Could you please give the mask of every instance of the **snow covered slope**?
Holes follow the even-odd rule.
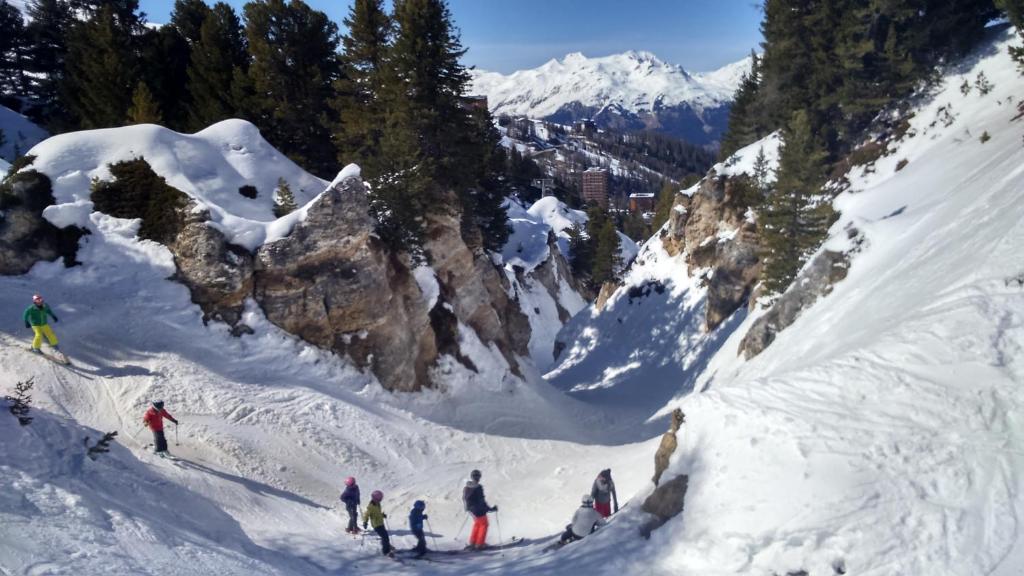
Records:
[[[212,222],[234,243],[252,249],[265,242],[285,235],[303,214],[301,209],[279,220],[273,215],[274,193],[281,178],[289,185],[298,206],[303,207],[325,189],[328,183],[307,173],[267,143],[253,124],[242,120],[225,120],[192,135],[181,134],[156,125],[138,125],[119,128],[76,132],[55,136],[32,148],[30,154],[37,156],[32,168],[51,176],[57,205],[47,208],[45,216],[60,227],[74,224],[85,226],[92,208],[90,183],[93,178],[111,179],[108,164],[141,157],[172,186],[186,193],[202,208],[210,210]],[[239,187],[252,184],[257,190],[257,198],[251,199],[239,194]]]
[[[947,74],[940,88],[916,109],[907,137],[871,166],[852,173],[852,188],[835,201],[843,215],[833,228],[830,249],[849,249],[848,227],[861,231],[863,240],[845,280],[786,329],[768,349],[747,363],[737,353],[739,341],[754,319],[741,312],[721,331],[728,339],[697,376],[683,375],[698,391],[664,407],[680,406],[688,416],[682,446],[668,474],[690,474],[685,512],[653,535],[650,546],[665,553],[654,559],[651,574],[874,574],[1017,575],[1024,564],[1024,290],[1018,280],[1024,272],[1019,248],[1024,245],[1024,120],[1014,120],[1024,81],[1005,52],[1012,34],[998,31],[996,40]],[[637,395],[646,376],[657,377],[657,364],[641,356],[632,371]],[[963,80],[973,83],[981,72],[995,85],[990,94],[960,93]],[[656,340],[664,326],[656,317],[648,326]],[[581,571],[602,566],[596,559],[576,566]],[[591,355],[592,373],[601,364]],[[641,320],[624,316],[626,326]],[[608,314],[623,314],[621,304]]]
[[[0,129],[3,133],[4,143],[0,148],[0,162],[13,162],[17,156],[24,154],[35,145],[48,137],[48,133],[24,116],[0,104]]]
[[[486,95],[492,112],[499,115],[525,116],[568,123],[575,119],[593,117],[604,125],[625,123],[635,128],[646,125],[700,144],[707,142],[710,134],[715,137],[724,127],[728,115],[721,113],[727,108],[739,83],[739,77],[750,65],[749,58],[714,72],[692,75],[679,66],[665,63],[651,53],[630,51],[622,54],[598,58],[588,58],[579,53],[571,53],[561,60],[554,59],[535,69],[518,71],[509,75],[474,70],[472,88],[477,93]]]

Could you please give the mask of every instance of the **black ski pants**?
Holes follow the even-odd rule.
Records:
[[[158,453],[161,452],[166,452],[168,448],[167,442],[163,430],[153,430],[154,440],[154,445],[155,447],[154,451]]]
[[[354,532],[357,530],[357,506],[352,504],[346,504],[346,510],[348,514],[349,518],[348,530]]]
[[[382,555],[388,555],[392,549],[390,544],[389,535],[387,529],[383,525],[374,528],[374,530],[379,536],[381,540],[382,550]]]

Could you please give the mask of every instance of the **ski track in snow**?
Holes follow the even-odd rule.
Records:
[[[1024,242],[1022,119],[1011,123],[1022,81],[1006,54],[1010,33],[994,31],[996,41],[959,67],[918,108],[908,137],[872,168],[851,174],[852,189],[836,200],[842,214],[827,247],[845,250],[847,225],[863,233],[848,276],[749,363],[737,355],[739,341],[760,313],[739,313],[713,336],[697,331],[705,294],[680,257],[670,259],[656,240],[644,245],[622,288],[601,312],[586,308],[561,333],[569,347],[543,379],[534,371],[521,380],[505,378],[499,362],[482,363],[480,376],[443,362],[448,390],[392,396],[345,361],[284,335],[252,305],[245,320],[257,333],[234,339],[223,324],[204,325],[185,288],[169,280],[174,264],[165,248],[133,238],[138,223],[90,214],[77,268],[39,263],[28,275],[0,280],[0,383],[35,377],[33,423],[26,427],[0,414],[0,565],[14,574],[599,574],[768,575],[805,571],[809,574],[1019,576],[1024,562],[1024,391],[1024,291],[1005,279],[1024,273],[1019,251]],[[468,532],[459,500],[465,473],[482,468],[488,499],[502,510],[491,522],[490,541],[524,535],[525,545],[475,556],[443,556],[432,562],[382,560],[372,540],[347,537],[337,499],[343,477],[359,477],[364,496],[380,487],[396,544],[411,547],[405,517],[413,499],[427,500],[434,547],[461,548]],[[690,474],[685,511],[645,540],[638,537],[661,417],[677,405],[689,416],[666,476]],[[568,520],[597,471],[611,465],[625,509],[603,530],[562,550],[541,553]],[[65,368],[31,355],[19,316],[34,291],[43,291],[62,320],[55,328],[75,365]],[[161,460],[143,450],[149,435],[137,426],[148,401],[159,396],[182,422],[179,443],[172,426],[168,437],[179,462]],[[119,430],[110,454],[85,459],[81,439]],[[962,95],[958,86],[983,70],[994,86],[992,93]],[[461,344],[475,358],[492,358],[466,329]],[[931,124],[950,103],[955,115],[951,125]],[[750,146],[731,169],[748,166]]]

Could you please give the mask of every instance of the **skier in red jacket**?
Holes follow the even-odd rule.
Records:
[[[154,401],[151,406],[144,415],[143,420],[144,424],[150,428],[154,436],[155,453],[162,455],[167,452],[167,443],[163,429],[164,428],[163,419],[166,418],[178,425],[178,421],[168,412],[164,408],[164,401]]]

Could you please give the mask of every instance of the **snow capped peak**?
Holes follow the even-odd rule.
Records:
[[[578,52],[568,54],[560,60],[554,58],[538,68],[518,71],[508,75],[480,70],[473,71],[473,92],[488,95],[491,110],[498,114],[521,115],[537,118],[545,118],[572,104],[594,107],[616,106],[633,113],[650,112],[657,106],[668,107],[686,103],[698,110],[720,106],[730,101],[743,73],[750,65],[749,58],[714,72],[691,75],[680,66],[664,62],[649,51],[629,51],[624,53],[592,58]]]

